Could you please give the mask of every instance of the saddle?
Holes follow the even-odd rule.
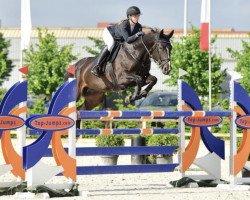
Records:
[[[113,91],[117,91],[121,89],[118,84],[118,82],[113,68],[112,64],[116,58],[120,49],[123,44],[119,41],[115,41],[114,47],[113,48],[108,58],[107,59],[106,63],[103,64],[102,69],[105,76],[110,76],[112,80],[112,87]]]
[[[120,49],[123,43],[122,43],[119,41],[115,41],[114,47],[113,47],[112,51],[111,51],[109,56],[107,60],[107,62],[112,63],[113,63],[113,62],[117,56]]]

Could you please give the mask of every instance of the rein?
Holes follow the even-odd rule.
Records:
[[[152,56],[152,55],[146,46],[142,39],[142,35],[141,38],[141,40],[144,47],[148,53],[150,58],[151,58],[158,64],[159,64],[158,61],[155,60]],[[136,58],[133,53],[131,53],[125,45],[123,46],[126,48],[124,48],[129,55],[137,62],[142,62]],[[152,48],[154,49],[151,51],[154,51],[155,47],[156,49],[157,44],[158,43],[154,44]]]
[[[169,53],[169,49],[167,48],[166,47],[168,55],[168,59],[162,60],[158,49],[158,53],[160,60],[160,62],[156,60],[152,57],[152,52],[157,48],[155,47],[159,44],[156,43],[153,45],[150,51],[149,50],[145,44],[141,35],[141,41],[144,47],[147,51],[149,55],[150,58],[154,60],[154,61],[157,65],[161,66],[165,63],[166,63],[170,60],[169,56],[170,58]],[[169,43],[171,42],[166,42]]]
[[[141,38],[141,42],[149,55],[150,58],[154,60],[154,61],[157,65],[161,66],[170,61],[169,50],[170,49],[166,48],[167,50],[168,55],[168,59],[162,60],[158,49],[156,50],[158,50],[158,54],[160,59],[160,62],[157,60],[153,58],[152,54],[158,45],[158,43],[155,43],[150,49],[150,50],[148,49],[143,40],[143,38],[144,37],[140,36]],[[138,63],[138,62],[142,62],[136,58],[133,53],[130,52],[126,46],[123,46],[126,48],[124,48],[127,53]],[[169,43],[171,42],[166,42]]]

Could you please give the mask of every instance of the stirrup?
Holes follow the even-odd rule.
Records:
[[[101,66],[97,65],[91,69],[91,73],[96,76],[99,77],[104,75],[105,74],[101,71],[100,71],[99,67]]]
[[[99,77],[100,77],[100,73],[99,75],[98,72],[96,70],[92,69],[91,69],[91,73],[96,76]]]

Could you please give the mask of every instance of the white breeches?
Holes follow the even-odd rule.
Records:
[[[106,27],[103,32],[103,38],[104,42],[108,47],[109,52],[111,52],[112,48],[113,48],[114,44],[115,43],[113,38],[111,34],[110,33]]]

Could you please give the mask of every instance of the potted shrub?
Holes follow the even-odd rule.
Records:
[[[178,137],[175,135],[163,134],[165,135],[163,135],[154,134],[150,136],[148,140],[148,146],[178,146]],[[173,163],[173,155],[161,154],[159,155],[150,155],[148,158],[148,159],[150,163],[163,164]]]
[[[115,135],[111,134],[109,135],[98,135],[96,138],[96,146],[99,147],[109,147],[120,146],[124,146],[124,139],[122,135]],[[103,165],[117,165],[118,155],[108,155],[104,156],[101,156],[102,164]]]

